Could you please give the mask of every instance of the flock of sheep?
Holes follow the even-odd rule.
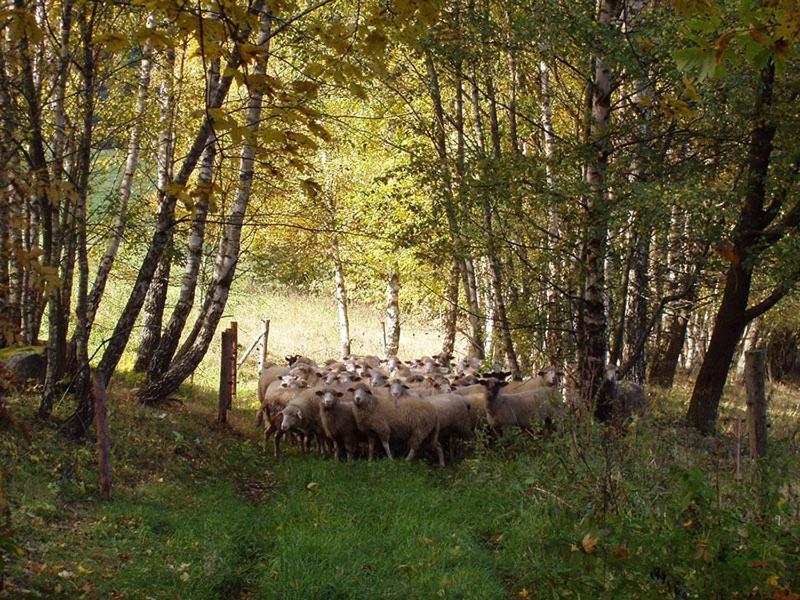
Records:
[[[424,451],[434,452],[440,466],[444,466],[446,449],[452,461],[460,440],[470,440],[478,429],[488,427],[498,435],[515,426],[528,432],[541,425],[549,427],[569,410],[581,410],[575,392],[566,391],[566,402],[560,390],[562,373],[551,367],[539,371],[535,377],[522,381],[506,381],[509,374],[504,372],[479,373],[479,361],[465,359],[456,365],[448,355],[443,354],[406,363],[394,356],[384,361],[376,356],[352,356],[340,361],[330,360],[321,365],[305,356],[286,356],[288,366],[267,363],[260,374],[258,394],[261,405],[257,415],[258,426],[263,425],[265,451],[270,436],[274,434],[274,453],[279,456],[281,439],[288,434],[298,434],[305,452],[314,440],[318,451],[351,460],[365,444],[369,459],[374,458],[377,441],[390,459],[398,452],[404,452],[409,460]],[[614,367],[606,369],[606,385],[619,417],[643,408],[647,397],[640,385],[630,382],[617,382]]]

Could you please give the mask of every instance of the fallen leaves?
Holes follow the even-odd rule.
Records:
[[[587,533],[583,538],[581,542],[581,548],[585,553],[589,554],[593,554],[597,549],[598,542],[598,538],[590,533]]]

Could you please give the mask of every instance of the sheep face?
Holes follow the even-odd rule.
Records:
[[[564,373],[558,370],[553,366],[549,366],[537,372],[545,386],[553,387],[557,385],[560,380],[564,375]]]
[[[307,387],[307,382],[303,380],[299,380],[293,377],[287,376],[281,378],[281,388],[287,388],[302,389]]]
[[[321,398],[320,404],[324,410],[330,410],[336,407],[339,400],[343,395],[341,391],[330,389],[324,389],[316,391],[316,395]]]
[[[354,395],[353,404],[360,409],[368,409],[374,400],[374,398],[369,389],[364,386],[359,386],[350,389]]]
[[[495,401],[501,389],[507,385],[507,382],[499,380],[500,379],[490,378],[480,382],[487,390],[487,402],[491,403]]]
[[[372,373],[370,380],[370,385],[373,387],[382,387],[388,383],[388,379],[385,374],[378,371]]]
[[[389,382],[389,393],[392,398],[396,401],[410,388],[399,380],[396,379]]]
[[[303,420],[303,415],[299,408],[295,406],[288,406],[281,411],[282,417],[281,430],[285,432],[294,429],[299,428]]]

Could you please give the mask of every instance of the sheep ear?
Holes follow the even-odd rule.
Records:
[[[387,382],[383,387],[389,388],[390,386],[391,385]]]
[[[509,384],[508,383],[507,381],[499,381],[498,383],[499,387],[504,387]]]
[[[538,371],[538,376],[542,377],[543,376],[547,373],[546,372],[545,370],[542,370]]]
[[[356,388],[353,386],[349,387],[346,389],[350,392],[355,392]]]
[[[280,385],[280,387],[286,388],[287,386],[288,388],[288,384],[284,381],[282,381]]]
[[[410,389],[408,385],[403,384],[402,388],[407,390]]]
[[[339,391],[338,391],[333,394],[337,397],[342,397],[344,395],[343,392]]]
[[[303,414],[300,410],[299,412],[298,410],[297,417],[299,420],[303,420],[304,419]]]
[[[315,395],[320,397],[324,395],[324,391],[322,390],[317,390],[316,392],[315,390]]]

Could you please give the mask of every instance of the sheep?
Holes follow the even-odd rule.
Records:
[[[505,393],[520,393],[524,391],[547,387],[552,388],[557,386],[564,373],[557,370],[554,366],[550,366],[538,371],[537,376],[527,380],[509,382]]]
[[[487,388],[482,384],[475,384],[468,386],[460,387],[453,389],[453,393],[462,397],[468,405],[470,410],[471,426],[474,431],[488,423],[487,416]]]
[[[344,448],[348,462],[352,459],[358,448],[360,438],[352,407],[352,394],[335,387],[325,387],[314,391],[320,399],[320,417],[323,430],[326,436],[333,441],[335,458],[341,459],[341,453]]]
[[[480,361],[476,356],[471,358],[465,358],[460,361],[459,362],[456,367],[456,373],[460,374],[468,372],[469,373],[476,373],[480,369],[481,365]]]
[[[263,405],[264,395],[269,385],[274,381],[288,374],[290,369],[288,367],[271,364],[261,369],[258,386],[258,396],[259,400]]]
[[[314,360],[308,357],[301,355],[286,355],[285,359],[287,363],[290,367],[301,364],[305,364],[315,368],[319,366]]]
[[[612,419],[621,423],[635,414],[642,414],[647,406],[648,400],[644,387],[637,383],[625,380],[617,381],[615,365],[606,365],[604,384],[606,393],[612,402]]]
[[[389,440],[405,441],[409,448],[406,460],[412,460],[422,445],[426,444],[437,452],[440,467],[445,465],[443,451],[438,439],[439,424],[436,410],[429,402],[415,396],[408,395],[397,407],[393,402],[376,397],[366,384],[358,384],[348,390],[354,393],[353,412],[358,428],[368,436],[368,456],[370,460],[374,457],[375,438],[379,439],[388,457],[393,458]]]
[[[309,448],[309,442],[314,437],[317,442],[317,449],[320,455],[323,451],[322,437],[323,431],[320,415],[320,398],[316,395],[317,389],[308,389],[297,395],[280,411],[282,418],[280,430],[276,435],[276,448],[279,443],[279,438],[288,432],[293,431],[303,434],[303,451],[307,452]]]
[[[388,375],[384,372],[380,370],[374,370],[370,377],[369,383],[372,388],[382,387],[388,384],[389,380]]]
[[[439,440],[442,445],[448,448],[451,462],[454,460],[455,450],[454,438],[465,440],[474,438],[473,425],[470,407],[465,398],[455,394],[440,394],[427,397],[426,400],[431,403],[436,410],[439,423]]]
[[[508,383],[492,379],[484,382],[487,390],[487,419],[490,426],[501,436],[509,427],[517,426],[527,433],[532,434],[531,424],[535,420],[542,422],[549,427],[555,419],[561,416],[563,405],[558,390],[553,387],[540,387],[516,393],[506,394],[501,394],[500,390]]]
[[[281,417],[280,411],[308,385],[302,381],[297,381],[287,384],[276,380],[272,382],[266,390],[261,401],[261,406],[257,414],[257,423],[260,427],[264,423],[264,450],[266,453],[269,436],[279,430]],[[274,455],[279,457],[280,449],[280,437],[276,436],[274,447]]]
[[[461,373],[456,375],[452,378],[450,382],[452,387],[461,387],[479,384],[480,378],[476,374],[472,373]]]

